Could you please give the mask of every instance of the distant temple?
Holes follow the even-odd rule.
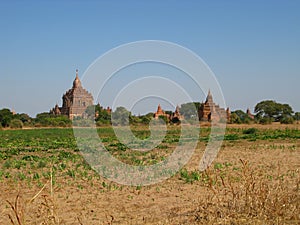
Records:
[[[174,121],[180,121],[184,119],[184,116],[180,114],[180,109],[178,105],[177,106],[175,110],[176,111],[172,113],[171,120]]]
[[[180,113],[179,108],[180,110],[179,106],[176,107],[175,112],[171,113],[173,114],[168,114],[163,111],[159,103],[157,110],[154,114],[153,116],[156,120],[157,119],[161,116],[167,117],[166,118],[170,121],[177,122],[182,120],[184,118]]]
[[[170,115],[165,113],[165,111],[163,111],[159,103],[157,110],[154,114],[153,116],[156,120],[157,119],[161,116],[167,117],[168,120],[170,117]]]
[[[246,112],[250,119],[254,120],[254,116],[251,112],[249,108],[248,107]]]
[[[78,70],[76,70],[76,77],[73,83],[73,87],[64,94],[62,98],[63,102],[62,107],[60,107],[56,103],[55,107],[50,110],[50,113],[54,115],[65,115],[72,119],[76,117],[82,117],[86,116],[85,112],[88,107],[93,105],[93,96],[87,90],[83,88],[80,80],[78,76]],[[209,91],[205,102],[201,104],[198,110],[199,121],[220,121],[224,120],[230,121],[230,112],[229,108],[225,109],[214,103],[212,95],[210,91]],[[168,121],[181,121],[184,117],[180,114],[180,110],[179,106],[176,107],[175,112],[171,113],[167,113],[163,111],[159,103],[157,110],[153,116],[156,120],[161,116],[166,117]],[[247,113],[251,119],[254,117],[250,112],[250,110],[247,110]],[[98,105],[103,110],[105,110],[109,113],[111,113],[111,108],[104,109]],[[95,117],[99,116],[96,111]]]
[[[93,97],[88,91],[83,88],[80,80],[78,76],[78,70],[76,70],[76,77],[73,83],[73,87],[64,94],[62,98],[63,102],[62,108],[57,105],[54,108],[50,110],[50,113],[56,115],[65,115],[72,119],[75,117],[83,117],[85,113],[86,108],[89,106],[93,105]]]
[[[199,121],[209,121],[219,122],[223,120],[229,122],[230,122],[231,113],[229,108],[225,109],[214,103],[212,95],[210,91],[209,91],[205,102],[200,104],[198,111]],[[154,114],[153,116],[156,120],[157,119],[161,116],[167,117],[166,118],[170,121],[180,121],[184,119],[184,116],[180,114],[180,109],[178,105],[175,110],[172,114],[168,114],[163,111],[159,103],[157,110]]]
[[[209,89],[209,91],[205,102],[200,105],[198,114],[199,116],[199,120],[204,121],[219,121],[223,119],[227,119],[227,121],[230,121],[230,113],[231,115],[229,108],[226,110],[218,105],[215,104],[213,100],[212,94],[211,93]]]

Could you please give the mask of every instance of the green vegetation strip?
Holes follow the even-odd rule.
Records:
[[[85,161],[78,150],[72,128],[56,129],[9,130],[0,130],[0,181],[4,179],[25,180],[29,182],[34,181],[41,185],[43,179],[49,179],[51,167],[55,182],[55,177],[63,177],[67,176],[72,178],[91,179],[96,175]],[[126,163],[134,165],[152,165],[163,160],[171,154],[179,142],[181,132],[178,127],[170,126],[161,144],[151,151],[142,152],[132,150],[118,141],[111,127],[99,128],[98,133],[108,151],[120,160]],[[252,141],[259,140],[273,140],[275,139],[288,140],[300,139],[300,130],[296,129],[287,129],[279,130],[251,128],[247,129],[227,128],[225,136],[223,140],[233,142],[240,140]],[[138,138],[145,139],[150,135],[148,128],[139,126],[132,128],[134,133]],[[199,138],[199,142],[206,142],[209,140],[210,128],[201,128]],[[186,171],[181,171],[181,177],[188,181],[200,179],[196,173],[188,175]]]

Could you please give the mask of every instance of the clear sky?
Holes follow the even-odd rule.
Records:
[[[222,88],[227,105],[233,110],[249,108],[253,111],[255,104],[262,100],[273,99],[279,102],[290,104],[295,111],[300,111],[300,5],[300,1],[190,1],[60,1],[0,1],[0,108],[6,107],[35,116],[37,113],[47,111],[57,103],[61,104],[62,94],[71,87],[77,67],[82,74],[94,60],[107,51],[119,45],[134,41],[145,40],[161,40],[173,42],[188,48],[200,56],[209,66],[215,74]],[[195,101],[202,101],[204,96],[200,95]]]

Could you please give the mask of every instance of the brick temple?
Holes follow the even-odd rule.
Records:
[[[83,117],[85,113],[86,108],[89,106],[93,105],[93,97],[88,91],[83,88],[80,80],[78,76],[78,70],[76,70],[76,77],[74,81],[73,82],[73,87],[66,92],[62,97],[63,103],[62,107],[60,107],[56,104],[54,108],[50,110],[50,113],[56,115],[65,115],[72,119],[75,117]]]
[[[200,104],[198,111],[199,120],[202,121],[210,121],[219,122],[223,120],[229,122],[230,120],[231,113],[229,108],[226,109],[226,110],[215,103],[214,103],[212,95],[210,91],[209,91],[205,102]],[[154,118],[158,120],[159,116],[163,116],[167,117],[168,120],[181,120],[185,117],[184,116],[180,114],[180,110],[179,106],[176,107],[175,112],[174,112],[170,115],[165,113],[165,112],[161,107],[159,103],[157,110],[154,114]]]
[[[199,116],[199,120],[202,121],[219,121],[223,119],[229,121],[230,121],[230,113],[231,115],[229,108],[225,109],[214,103],[212,95],[210,91],[209,89],[209,91],[205,102],[200,105],[198,114]]]
[[[154,114],[153,116],[156,120],[157,119],[161,116],[164,116],[168,118],[169,120],[170,115],[165,113],[165,111],[163,111],[160,104],[159,103],[157,110]]]
[[[173,114],[168,114],[163,110],[162,109],[160,104],[159,103],[157,110],[154,114],[153,116],[156,120],[157,119],[161,116],[167,117],[166,118],[170,121],[180,121],[184,118],[183,115],[180,114],[180,110],[179,106],[176,106],[175,110],[176,111],[171,113]]]
[[[78,76],[78,70],[76,70],[76,75],[72,88],[65,93],[62,98],[63,102],[62,107],[60,107],[56,103],[55,107],[50,110],[50,113],[54,115],[65,115],[72,119],[76,117],[84,117],[87,107],[93,105],[93,96],[85,89],[84,89]],[[230,112],[229,108],[225,109],[214,103],[212,95],[210,91],[209,91],[205,102],[201,104],[198,110],[199,121],[221,121],[222,119],[230,121]],[[169,120],[181,121],[184,117],[180,113],[180,109],[178,105],[175,110],[172,114],[167,114],[159,104],[157,110],[154,114],[154,118],[158,119],[160,115],[161,116],[165,116]],[[109,113],[111,113],[111,109],[109,107],[105,110]],[[249,109],[248,115],[252,116]]]

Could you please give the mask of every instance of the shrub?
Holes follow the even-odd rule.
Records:
[[[292,117],[285,117],[281,119],[280,123],[283,124],[293,124],[294,122],[294,118]]]
[[[250,129],[243,130],[243,134],[254,134],[258,132],[258,129],[254,128],[248,128]]]
[[[10,122],[9,126],[11,127],[9,128],[14,128],[14,129],[18,128],[22,128],[23,126],[23,124],[21,120],[17,119],[12,119]]]
[[[273,120],[272,118],[264,117],[260,119],[259,122],[261,124],[270,124],[274,121]]]

